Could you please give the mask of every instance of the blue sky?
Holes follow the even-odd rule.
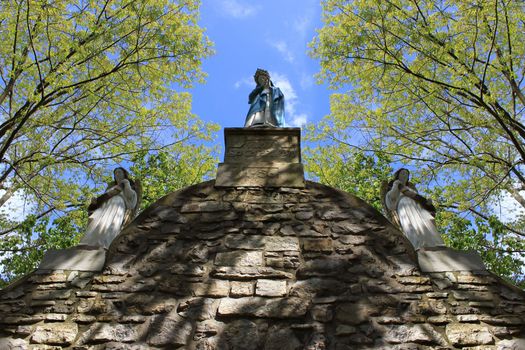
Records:
[[[326,85],[318,85],[314,76],[319,70],[319,63],[307,55],[307,45],[315,35],[315,30],[321,27],[321,7],[318,0],[275,0],[259,1],[237,0],[203,0],[201,6],[201,17],[199,25],[206,28],[206,34],[214,43],[215,55],[203,61],[203,69],[208,75],[205,84],[198,84],[190,91],[193,96],[193,112],[206,121],[212,121],[223,127],[239,127],[243,126],[248,107],[248,95],[255,86],[253,75],[257,68],[263,68],[270,72],[272,80],[285,94],[286,126],[300,126],[308,122],[317,122],[329,112],[329,91]],[[218,142],[222,141],[220,136]]]

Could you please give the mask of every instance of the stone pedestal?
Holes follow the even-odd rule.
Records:
[[[423,272],[438,272],[461,271],[485,271],[486,269],[479,254],[474,251],[460,251],[445,247],[435,248],[427,249],[423,248],[418,250],[417,254],[420,267]]]
[[[301,161],[300,138],[300,128],[225,128],[225,153],[224,162],[219,164],[215,185],[217,187],[287,187],[304,188],[304,171]]]
[[[103,248],[77,246],[67,249],[54,250],[52,249],[45,252],[43,259],[38,268],[40,270],[65,270],[88,271],[96,272],[101,271],[104,265],[106,256],[106,250]]]

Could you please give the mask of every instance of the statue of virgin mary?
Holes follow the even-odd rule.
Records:
[[[268,71],[261,69],[257,69],[254,78],[256,85],[255,89],[250,93],[248,103],[250,104],[250,108],[247,114],[244,127],[285,127],[284,110],[284,96],[280,89],[274,85],[270,78]]]
[[[421,248],[438,247],[445,245],[434,223],[435,208],[431,201],[418,194],[415,187],[409,180],[410,173],[407,169],[402,168],[395,172],[393,180],[389,182],[384,199],[384,203],[387,210],[391,211],[393,221],[397,221],[403,231],[416,250]]]
[[[115,237],[120,233],[121,229],[133,219],[140,203],[140,187],[139,183],[131,179],[128,173],[124,168],[119,167],[113,170],[114,180],[109,186],[105,193],[94,199],[88,208],[89,216],[88,226],[85,234],[78,245],[101,247],[107,249]]]

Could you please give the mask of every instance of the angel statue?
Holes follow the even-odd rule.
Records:
[[[123,227],[133,220],[141,201],[141,187],[139,181],[131,179],[127,171],[124,168],[118,167],[113,171],[114,177],[114,181],[109,186],[105,193],[92,200],[88,208],[89,218],[88,225],[85,234],[78,245],[102,247],[108,249],[112,241],[120,232]]]
[[[410,171],[402,167],[394,173],[394,179],[383,185],[382,194],[383,204],[391,220],[400,227],[416,250],[422,248],[444,246],[445,244],[436,228],[434,219],[436,210],[431,200],[419,195],[415,186],[409,181]]]
[[[248,102],[250,106],[245,122],[245,127],[285,127],[284,112],[284,96],[280,89],[274,86],[271,80],[268,71],[261,69],[257,69],[254,78],[256,85],[255,89],[250,93]]]

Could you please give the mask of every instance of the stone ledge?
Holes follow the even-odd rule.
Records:
[[[38,270],[65,270],[88,271],[92,271],[94,272],[101,271],[104,265],[106,257],[106,250],[102,248],[85,248],[78,246],[73,248],[57,250],[52,249],[45,252],[43,259],[38,268]]]
[[[486,269],[479,254],[474,251],[460,251],[445,247],[439,247],[441,248],[425,249],[423,248],[417,251],[419,265],[423,272],[437,272],[460,271],[485,271]]]

